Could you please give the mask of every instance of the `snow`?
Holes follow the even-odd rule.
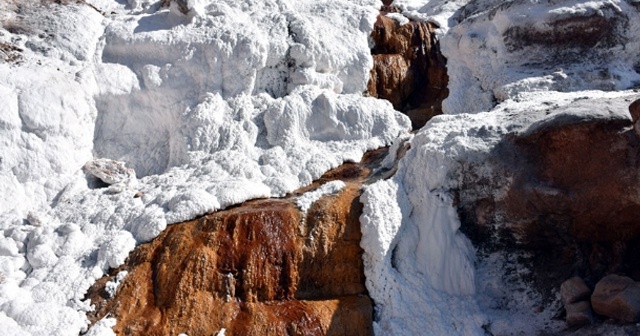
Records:
[[[365,151],[384,146],[411,128],[408,118],[394,111],[389,102],[363,97],[372,61],[367,40],[377,14],[377,1],[190,1],[185,15],[177,7],[159,8],[159,4],[94,0],[87,5],[0,4],[3,15],[0,41],[23,49],[17,62],[0,62],[0,147],[3,153],[0,163],[0,226],[5,234],[0,243],[0,323],[8,334],[71,335],[86,329],[89,303],[82,301],[86,289],[109,268],[120,266],[135,245],[152,239],[170,224],[183,221],[254,198],[279,197],[313,181],[345,161],[359,161]],[[89,334],[110,334],[114,321],[105,318]],[[332,183],[322,192],[336,192],[342,187]]]
[[[504,274],[507,267],[522,267],[518,272],[528,272],[526,268],[504,254],[495,254],[475,259],[476,251],[459,230],[460,224],[451,197],[462,186],[475,185],[473,192],[500,200],[508,182],[491,163],[493,150],[506,135],[530,132],[550,124],[559,125],[572,120],[603,119],[628,119],[627,104],[640,97],[633,90],[640,82],[638,58],[640,45],[638,9],[624,1],[519,1],[505,2],[488,0],[456,1],[397,0],[392,3],[401,9],[402,14],[412,19],[434,22],[440,26],[438,34],[447,63],[450,93],[443,106],[446,115],[435,117],[414,136],[396,140],[383,166],[393,167],[398,149],[407,138],[411,148],[399,162],[396,174],[392,177],[369,186],[361,197],[364,207],[361,223],[367,289],[375,303],[374,326],[376,335],[408,335],[423,334],[425,330],[438,335],[485,335],[487,331],[494,335],[556,333],[564,328],[562,321],[551,321],[558,307],[543,306],[540,296],[517,276],[510,277]],[[556,45],[518,40],[513,31],[549,34],[554,24],[569,19],[588,20],[594,17],[605,20],[613,28],[606,37],[591,48],[569,45]]]
[[[522,93],[541,91],[553,91],[568,92],[587,90],[617,91],[631,89],[640,85],[640,64],[637,56],[640,52],[640,16],[637,8],[625,1],[542,1],[534,5],[527,1],[516,1],[493,7],[487,7],[450,29],[441,42],[443,55],[448,58],[449,87],[451,94],[443,103],[443,110],[447,113],[472,113],[490,110],[498,103],[510,99],[519,100]],[[591,27],[591,34],[583,36],[585,29],[583,25]]]
[[[296,204],[302,211],[306,213],[310,209],[313,204],[321,198],[327,195],[331,195],[336,194],[346,187],[346,184],[340,180],[328,182],[316,189],[305,193],[296,199]]]
[[[549,118],[621,118],[619,111],[640,81],[638,55],[640,48],[638,8],[623,0],[577,1],[413,0],[395,0],[405,17],[439,24],[438,36],[447,60],[450,94],[443,107],[447,115],[436,117],[415,135],[409,135],[410,122],[387,102],[362,96],[372,64],[368,39],[380,5],[378,1],[196,0],[167,8],[145,1],[88,0],[87,4],[0,3],[0,44],[17,47],[19,57],[13,60],[3,51],[0,55],[0,224],[0,328],[6,335],[70,335],[85,331],[90,303],[82,300],[88,287],[106,271],[123,263],[130,249],[157,236],[166,226],[255,198],[280,197],[319,178],[326,171],[346,161],[359,161],[365,151],[394,143],[384,167],[398,167],[394,177],[376,182],[364,190],[362,223],[366,285],[375,304],[375,334],[484,335],[487,328],[497,335],[509,333],[509,317],[518,317],[513,330],[534,334],[549,315],[548,310],[535,317],[528,306],[537,298],[510,295],[518,290],[500,279],[501,256],[477,260],[473,246],[461,232],[451,192],[461,184],[462,162],[477,164],[478,179],[496,174],[486,162],[487,154],[507,133],[530,131]],[[612,27],[611,38],[586,49],[557,47],[520,41],[514,31],[547,34],[554,24],[571,17],[604,19]],[[340,191],[345,185],[334,181],[298,198],[298,205],[305,210],[319,197]],[[89,335],[111,335],[115,319],[105,318],[88,331]],[[495,304],[506,298],[518,303],[505,308]],[[396,162],[407,142],[412,148]],[[551,106],[558,113],[540,113]],[[407,20],[390,13],[400,24]]]

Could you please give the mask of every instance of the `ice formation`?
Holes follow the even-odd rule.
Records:
[[[372,62],[367,39],[377,14],[376,1],[187,1],[188,8],[161,8],[159,3],[97,0],[67,5],[24,4],[2,3],[0,11],[4,12],[0,42],[23,50],[17,61],[6,59],[0,64],[0,145],[3,154],[0,163],[0,224],[5,236],[0,240],[0,327],[6,335],[75,335],[86,327],[84,291],[109,268],[119,266],[136,243],[150,241],[168,225],[254,198],[279,196],[311,182],[327,170],[347,161],[359,161],[364,151],[386,145],[411,128],[407,118],[393,110],[390,103],[362,96]],[[108,333],[113,321],[104,320],[90,334]],[[111,186],[91,182],[85,174],[95,176]]]

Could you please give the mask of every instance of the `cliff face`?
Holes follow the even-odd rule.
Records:
[[[372,50],[374,65],[370,73],[370,77],[367,87],[367,93],[371,96],[388,100],[392,103],[395,109],[403,112],[411,118],[413,129],[419,129],[432,117],[442,113],[441,103],[448,95],[448,78],[446,70],[446,60],[440,52],[438,42],[435,37],[437,26],[429,22],[411,21],[398,13],[394,13],[398,9],[390,6],[383,6],[381,13],[378,17],[371,35],[375,45]],[[394,14],[396,18],[388,17],[389,12]],[[408,21],[400,23],[399,19]]]
[[[477,134],[506,132],[490,150],[464,162],[457,168],[461,183],[456,193],[462,229],[478,249],[480,282],[483,293],[501,293],[495,297],[517,302],[519,296],[497,288],[485,276],[497,267],[505,284],[509,286],[526,284],[523,288],[534,292],[541,307],[562,312],[562,307],[554,308],[560,283],[576,275],[583,279],[591,290],[601,278],[610,274],[626,275],[637,281],[640,275],[640,265],[637,260],[638,246],[640,239],[640,193],[640,174],[640,144],[627,108],[639,96],[631,92],[626,97],[609,99],[575,98],[568,103],[516,116],[508,113],[498,118],[505,118],[502,131],[489,127],[468,131]],[[478,138],[461,141],[479,142]]]
[[[364,165],[348,164],[326,174],[317,184],[305,189],[314,189],[318,185],[337,178],[345,179],[346,185],[336,194],[328,194],[313,202],[305,213],[298,208],[295,197],[251,201],[234,208],[214,213],[193,221],[172,225],[153,241],[138,247],[130,256],[126,264],[94,285],[88,295],[97,308],[91,319],[95,321],[108,314],[118,319],[114,331],[121,335],[173,334],[206,335],[216,334],[224,328],[229,335],[372,335],[373,306],[364,284],[359,216],[363,206],[358,201],[362,180],[370,172]],[[112,299],[104,286],[123,270],[129,272]]]

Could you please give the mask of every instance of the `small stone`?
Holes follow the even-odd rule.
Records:
[[[640,321],[640,284],[635,282],[631,278],[615,275],[608,275],[599,281],[596,285],[591,300],[593,306],[593,310],[598,314],[624,322],[631,323],[636,323]]]
[[[590,303],[587,301],[582,301],[578,302],[572,303],[565,305],[566,315],[566,322],[568,327],[579,327],[591,324],[593,321],[593,314]]]
[[[111,185],[119,183],[131,184],[131,182],[136,180],[136,175],[134,170],[126,167],[124,162],[108,159],[101,158],[88,161],[83,168],[87,173],[96,177],[105,183]]]
[[[560,288],[561,298],[563,303],[565,307],[570,304],[590,299],[591,292],[589,288],[581,278],[577,276],[563,282]]]

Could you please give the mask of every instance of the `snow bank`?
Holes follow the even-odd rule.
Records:
[[[530,1],[518,0],[494,5],[489,1],[472,1],[458,13],[458,20],[465,20],[449,30],[441,42],[443,54],[447,57],[450,95],[443,103],[444,113],[471,113],[489,110],[498,103],[510,99],[520,100],[521,93],[540,91],[554,91],[567,92],[583,90],[623,90],[640,86],[640,62],[637,56],[640,52],[640,13],[637,7],[624,0],[592,1],[587,2],[574,0],[554,1],[541,1],[533,5]]]
[[[409,119],[395,112],[388,102],[362,97],[372,63],[367,39],[377,14],[377,1],[194,1],[186,14],[173,8],[158,8],[158,4],[95,0],[92,7],[83,4],[22,6],[19,13],[13,3],[2,3],[0,11],[11,14],[3,17],[0,41],[22,49],[19,62],[0,62],[0,144],[3,153],[0,162],[0,226],[5,234],[0,243],[0,328],[9,334],[62,335],[78,334],[86,325],[84,291],[105,271],[122,263],[135,244],[155,238],[166,226],[257,197],[280,196],[308,183],[345,161],[359,161],[364,151],[389,144],[410,129]],[[107,188],[87,178],[85,171],[111,183],[118,182]],[[94,334],[108,331],[114,321],[104,320]]]
[[[448,169],[451,164],[444,148],[432,143],[434,135],[420,132],[411,141],[412,148],[401,161],[397,172],[392,179],[380,181],[366,188],[361,198],[364,208],[361,218],[363,255],[367,288],[376,305],[374,320],[375,334],[411,335],[422,334],[426,330],[435,335],[485,335],[482,327],[486,320],[475,301],[474,249],[468,239],[458,231],[460,224],[446,185]]]

